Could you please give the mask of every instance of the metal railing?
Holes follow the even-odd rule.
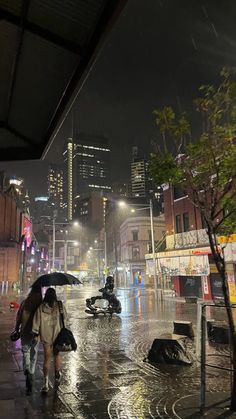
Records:
[[[222,308],[226,308],[225,304],[221,304],[206,302],[198,302],[197,326],[198,334],[197,344],[196,351],[198,360],[200,363],[200,377],[201,381],[200,394],[200,410],[201,414],[205,414],[206,404],[206,367],[208,367],[220,370],[228,371],[231,375],[230,379],[231,391],[232,389],[232,381],[233,367],[229,368],[222,366],[215,365],[210,363],[206,362],[207,359],[206,354],[206,334],[207,324],[206,309],[207,307]],[[230,358],[231,366],[232,362],[231,349],[228,356],[225,354],[222,356]],[[231,348],[230,341],[230,330],[229,333],[229,348]],[[231,306],[234,308],[236,306]]]

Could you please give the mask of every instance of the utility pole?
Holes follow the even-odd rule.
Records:
[[[68,242],[66,239],[64,242],[64,271],[66,274],[67,270],[67,250]]]
[[[155,249],[154,233],[153,218],[153,203],[151,198],[150,200],[150,217],[151,231],[151,235],[152,249],[153,263],[154,283],[155,293],[157,293],[157,277],[156,266]]]
[[[104,232],[104,253],[105,251],[104,258],[105,272],[105,276],[106,276],[107,262],[107,239],[106,230]],[[106,226],[104,227],[106,228]]]
[[[55,269],[55,211],[53,214],[53,229],[52,246],[52,270],[54,273]]]

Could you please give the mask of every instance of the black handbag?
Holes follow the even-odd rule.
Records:
[[[10,335],[10,338],[12,342],[16,342],[19,338],[20,340],[20,332],[18,330],[14,330]]]
[[[57,337],[53,345],[53,347],[54,353],[76,351],[77,348],[77,344],[74,337],[72,332],[69,329],[65,328],[64,320],[63,307],[62,302],[58,300],[58,305],[59,309],[61,322],[62,324],[62,328]]]

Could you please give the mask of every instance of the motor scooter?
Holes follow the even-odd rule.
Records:
[[[114,286],[114,281],[113,277],[109,276],[106,279],[106,281],[105,286],[98,291],[102,293],[102,295],[99,295],[86,299],[86,308],[85,312],[92,315],[97,316],[102,313],[104,316],[108,314],[111,316],[115,313],[120,314],[122,310],[121,304],[113,292]],[[98,301],[99,300],[104,300],[105,303],[106,301],[106,305],[101,306],[96,306],[96,301]]]

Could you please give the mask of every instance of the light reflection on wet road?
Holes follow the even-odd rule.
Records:
[[[84,302],[87,297],[95,294],[95,289],[88,288],[73,292],[67,302],[67,310],[71,314],[70,323],[78,341],[78,349],[77,353],[65,357],[65,368],[64,381],[61,387],[65,403],[71,403],[72,393],[76,416],[82,409],[84,415],[90,411],[96,417],[107,417],[107,411],[110,418],[118,418],[176,417],[173,408],[176,401],[182,397],[199,391],[199,370],[195,362],[189,367],[166,365],[161,365],[157,368],[143,361],[151,346],[153,339],[164,333],[173,331],[173,320],[192,320],[196,332],[197,309],[196,305],[175,302],[171,299],[154,305],[154,293],[150,290],[141,289],[125,290],[118,290],[117,295],[122,304],[122,314],[111,319],[105,317],[93,318],[84,313]],[[221,381],[218,380],[219,372],[211,369],[208,379],[208,383],[212,391],[225,389],[227,380],[222,378],[227,376],[221,373]],[[81,401],[86,402],[88,409],[84,411]],[[190,347],[192,354],[196,359],[194,347]],[[80,403],[76,404],[77,399]]]
[[[154,305],[154,293],[148,289],[119,289],[116,293],[122,304],[122,314],[111,318],[101,316],[97,318],[87,315],[85,311],[85,299],[97,294],[97,287],[84,286],[59,293],[59,297],[65,300],[71,328],[77,340],[78,346],[77,352],[63,355],[63,376],[61,384],[55,396],[48,396],[45,414],[45,418],[109,418],[180,418],[176,412],[176,405],[180,399],[199,392],[199,369],[195,361],[192,366],[159,365],[157,368],[143,361],[155,338],[166,332],[173,333],[173,320],[187,320],[192,321],[196,333],[197,309],[196,304],[188,304],[170,299]],[[208,386],[211,391],[225,390],[228,385],[227,374],[211,369],[208,374]],[[192,356],[196,359],[194,344],[190,348]],[[214,355],[213,360],[221,362]],[[39,362],[43,362],[41,353]],[[219,313],[213,314],[221,317]],[[224,350],[219,354],[224,355]]]

